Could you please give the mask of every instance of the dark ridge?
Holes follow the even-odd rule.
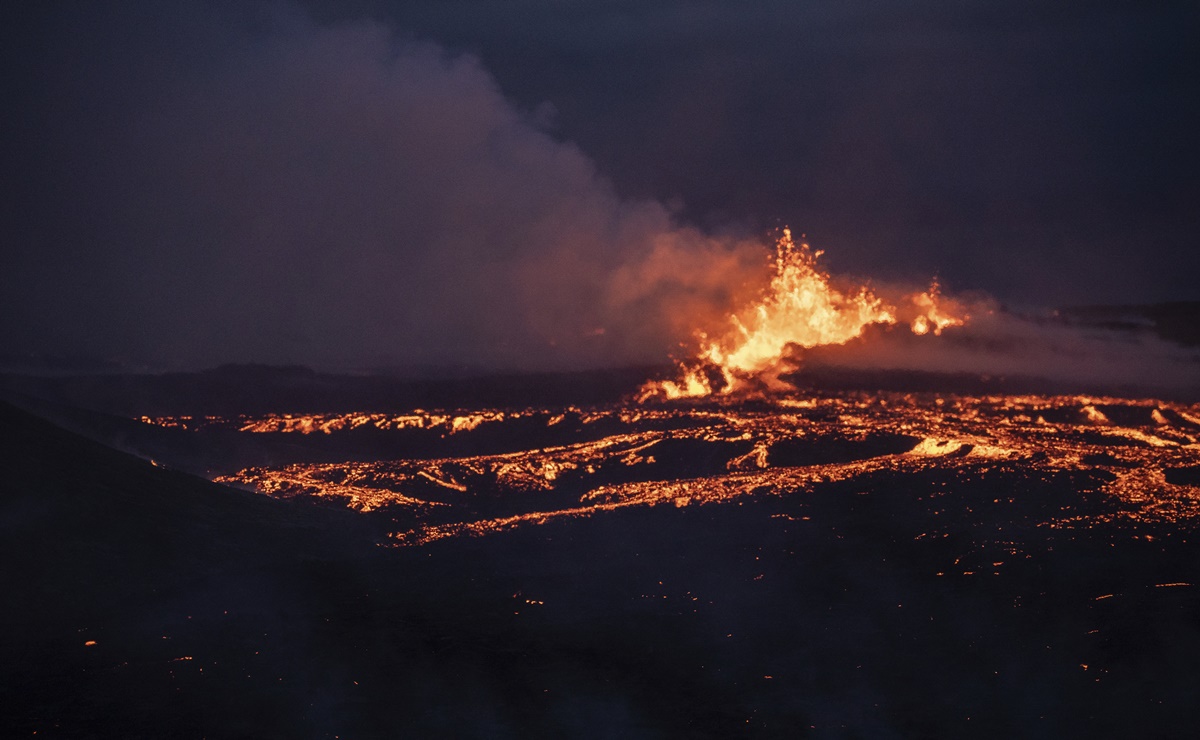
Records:
[[[258,365],[229,365],[194,373],[74,375],[57,377],[9,374],[0,376],[0,390],[123,416],[264,414],[269,413],[330,413],[368,410],[378,412],[406,411],[411,409],[502,408],[540,406],[591,405],[614,402],[633,394],[643,382],[661,368],[640,367],[554,373],[497,374],[471,378],[411,379],[382,375],[345,375],[321,373],[302,367],[277,367]]]
[[[171,670],[198,650],[229,651],[257,634],[292,630],[283,614],[310,610],[300,574],[317,564],[361,557],[375,539],[362,520],[346,512],[328,512],[222,487],[184,473],[166,470],[71,433],[0,401],[0,447],[5,453],[0,502],[0,584],[5,600],[0,623],[0,735],[67,737],[191,737],[197,717],[206,709],[234,712],[223,720],[225,730],[240,735],[241,722],[254,726],[254,713],[220,690],[202,697],[181,698]],[[271,711],[286,711],[278,697],[264,692],[257,697]],[[295,721],[283,717],[275,727],[286,728]]]
[[[357,520],[348,513],[332,514],[289,505],[263,496],[221,486],[183,472],[159,468],[155,464],[66,431],[9,404],[0,402],[0,448],[5,450],[3,509],[5,576],[26,584],[59,582],[58,592],[65,596],[94,588],[85,571],[110,567],[122,572],[146,563],[152,574],[165,575],[178,566],[199,561],[232,563],[274,552],[321,554],[330,542],[329,532],[364,534]],[[73,561],[79,570],[54,572],[72,551],[85,556]],[[153,576],[137,588],[165,587]],[[69,588],[60,582],[66,576]]]
[[[611,416],[586,422],[580,411],[553,407],[497,423],[487,423],[448,436],[442,428],[378,429],[370,425],[333,434],[241,433],[236,425],[213,424],[194,429],[161,426],[118,415],[84,409],[20,394],[10,394],[11,403],[57,425],[105,445],[170,467],[211,478],[250,467],[279,466],[301,462],[333,462],[454,457],[508,453],[533,448],[592,441],[614,434],[690,426],[698,423],[688,418],[625,420]]]

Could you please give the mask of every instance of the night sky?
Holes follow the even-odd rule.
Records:
[[[253,361],[347,368],[390,366],[579,367],[662,360],[696,326],[719,315],[757,286],[770,230],[788,224],[825,252],[828,269],[884,282],[920,285],[936,274],[950,292],[980,292],[1019,307],[1196,300],[1200,265],[1200,7],[1192,2],[630,2],[310,0],[298,3],[7,3],[0,13],[0,239],[0,344],[6,359],[68,357],[154,369]]]

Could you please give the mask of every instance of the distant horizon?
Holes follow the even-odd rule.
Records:
[[[483,363],[445,362],[402,363],[382,361],[374,364],[344,365],[292,361],[276,362],[253,359],[237,359],[201,365],[158,365],[111,358],[30,353],[23,355],[4,353],[0,355],[0,373],[49,377],[79,375],[144,375],[208,373],[235,368],[258,368],[276,371],[298,371],[330,375],[391,377],[407,380],[447,378],[455,380],[493,376],[583,373],[640,369],[669,368],[683,356],[667,357],[659,361],[614,363],[572,367],[500,366]],[[1200,313],[1200,300],[1194,301],[1173,301],[1151,304],[1096,304],[1043,308],[1039,315],[1068,323],[1073,319],[1116,332],[1151,331],[1166,341],[1184,348],[1200,346],[1200,328],[1183,335],[1177,326],[1159,326],[1151,315],[1165,311],[1179,311],[1184,320]],[[1137,324],[1111,323],[1121,313],[1128,313],[1127,319],[1141,319]]]

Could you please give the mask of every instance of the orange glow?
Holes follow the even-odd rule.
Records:
[[[532,446],[521,451],[456,457],[310,463],[250,468],[217,479],[274,496],[335,503],[363,513],[386,516],[394,523],[388,541],[399,546],[421,545],[446,538],[479,536],[630,508],[661,506],[683,511],[751,496],[791,496],[842,481],[869,480],[881,474],[903,477],[941,470],[966,486],[998,470],[1019,471],[1036,479],[1064,473],[1079,477],[1088,495],[1117,504],[1087,512],[1070,507],[1048,512],[1038,525],[1060,530],[1114,520],[1187,524],[1200,521],[1200,495],[1179,473],[1200,467],[1200,406],[1156,400],[1079,396],[986,396],[883,393],[806,397],[784,393],[752,407],[723,400],[701,406],[617,406],[576,410],[585,438],[555,446]],[[558,410],[507,411],[506,422],[541,423],[547,431],[564,424]],[[1018,489],[991,502],[996,506],[1018,503],[1024,494]],[[1006,559],[989,560],[992,569],[954,569],[955,574],[994,572]],[[828,443],[841,450],[830,462],[816,454]],[[708,460],[709,468],[680,467],[681,460]],[[425,429],[443,440],[450,424]],[[929,528],[919,538],[945,536]],[[492,418],[494,413],[482,409],[474,414]],[[1187,587],[1182,581],[1161,586]]]
[[[233,428],[241,432],[261,434],[322,434],[329,435],[348,430],[370,427],[385,431],[405,429],[438,430],[451,434],[471,431],[483,424],[502,422],[512,415],[502,411],[483,410],[464,415],[430,412],[418,409],[407,414],[397,415],[374,413],[325,414],[273,414],[262,417],[245,416],[228,419],[214,416],[198,417],[185,416],[175,417],[140,417],[141,422],[164,427],[194,430],[211,427]]]
[[[756,388],[774,392],[790,388],[779,376],[798,367],[796,351],[823,345],[843,344],[860,336],[870,324],[896,325],[899,313],[865,286],[845,292],[834,286],[830,276],[816,266],[821,252],[812,250],[806,243],[795,244],[790,230],[785,228],[776,244],[773,275],[764,297],[741,313],[729,317],[731,328],[716,339],[700,333],[700,349],[693,359],[681,364],[678,379],[646,383],[639,399],[701,397],[716,394],[729,395]],[[945,328],[964,324],[966,317],[955,316],[944,306],[936,280],[927,291],[908,298],[911,332],[940,335]]]
[[[924,335],[931,332],[936,336],[940,336],[943,330],[951,327],[964,325],[968,317],[951,315],[944,306],[940,293],[940,285],[935,279],[927,291],[911,296],[910,300],[919,312],[910,323],[910,328],[913,333],[919,335]]]

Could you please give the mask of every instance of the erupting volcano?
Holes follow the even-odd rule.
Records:
[[[1200,179],[1197,3],[533,2],[43,0],[0,4],[0,211],[0,594],[0,738],[754,738],[1195,737],[1200,726],[1200,250],[1195,249]]]
[[[765,294],[749,308],[729,317],[730,329],[711,337],[701,332],[698,336],[700,348],[695,357],[680,364],[678,379],[646,383],[639,397],[643,401],[656,397],[671,399],[713,395],[743,395],[750,391],[792,389],[780,376],[797,368],[804,348],[842,344],[861,336],[869,324],[894,325],[903,322],[915,335],[940,335],[945,328],[963,325],[969,316],[945,305],[936,281],[924,292],[905,297],[899,307],[889,305],[865,286],[846,291],[836,288],[830,275],[819,268],[818,259],[823,252],[812,250],[807,243],[795,244],[790,229],[784,228],[776,244],[772,278]]]
[[[29,583],[63,584],[48,606],[19,611],[10,633],[25,637],[4,659],[20,675],[21,727],[38,728],[49,719],[82,728],[111,703],[139,707],[149,685],[167,707],[228,707],[206,727],[276,727],[253,717],[295,715],[299,735],[317,696],[342,697],[331,727],[437,736],[448,725],[443,708],[518,707],[508,726],[553,734],[582,700],[606,702],[601,727],[626,736],[643,730],[728,737],[743,734],[914,728],[933,736],[969,736],[980,722],[1008,736],[1047,726],[1053,734],[1193,728],[1200,589],[1192,543],[1200,526],[1200,404],[1187,400],[1007,392],[1001,386],[883,391],[860,377],[858,388],[821,387],[810,371],[785,378],[803,351],[893,331],[912,341],[947,341],[966,319],[932,289],[891,305],[868,290],[842,291],[785,232],[770,292],[681,368],[683,379],[645,383],[645,376],[501,378],[416,383],[247,367],[186,376],[46,380],[17,387],[57,401],[42,412],[144,459],[94,445],[0,407],[0,430],[14,454],[14,504],[4,513],[22,535],[4,542],[12,572],[34,575],[5,588],[30,605],[49,598]],[[45,698],[66,685],[87,699],[67,711]],[[116,416],[70,409],[86,396]],[[489,735],[488,717],[455,735]]]

